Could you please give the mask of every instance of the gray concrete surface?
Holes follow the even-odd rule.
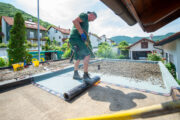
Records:
[[[96,86],[90,89],[82,95],[75,100],[70,103],[63,100],[39,88],[32,85],[28,85],[20,87],[15,89],[0,93],[0,120],[64,120],[68,118],[73,118],[90,116],[95,115],[109,114],[124,110],[142,107],[152,105],[171,100],[171,97],[167,97],[155,95],[151,94],[128,89],[115,86],[102,83],[100,83],[99,86]],[[160,117],[153,118],[148,120],[180,120],[180,113],[176,113],[174,114],[168,115]]]

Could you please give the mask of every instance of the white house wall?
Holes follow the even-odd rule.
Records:
[[[103,34],[103,36],[101,36],[101,42],[106,42],[106,38]]]
[[[152,42],[148,42],[148,48],[143,48],[142,50],[141,46],[141,42],[135,45],[130,48],[130,51],[148,51],[157,50],[153,47],[153,43]]]
[[[56,31],[52,26],[48,31],[49,31],[48,37],[49,37],[52,42],[53,40],[53,38],[57,41],[61,43],[62,46],[62,40],[63,36],[61,32],[57,31],[57,34]],[[59,35],[61,38],[59,40]]]
[[[177,53],[176,52],[177,58],[177,62],[178,60],[176,69],[177,75],[177,77],[180,81],[180,39],[178,39],[176,43]]]
[[[4,57],[4,56],[8,57],[7,48],[0,48],[0,57]]]
[[[163,45],[162,47],[164,51],[164,58],[167,52],[168,54],[168,60],[166,61],[171,62],[175,65],[176,68],[177,78],[180,79],[180,39],[179,39],[177,40],[176,40],[170,43]],[[170,60],[169,58],[171,54],[173,56],[173,60]]]
[[[91,44],[93,48],[97,48],[99,43],[98,40],[99,42],[98,38],[92,35],[90,35],[90,38]]]
[[[172,62],[174,65],[175,63],[175,67],[177,65],[177,61],[176,50],[176,41],[173,41],[173,42],[163,45],[162,47],[164,51],[164,58],[166,55],[166,53],[168,53],[168,57],[167,61],[170,62]],[[169,56],[172,55],[173,56],[173,60],[171,61],[170,61]]]

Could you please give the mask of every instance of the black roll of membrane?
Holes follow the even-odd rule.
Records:
[[[86,81],[82,84],[81,84],[78,86],[77,86],[74,88],[70,90],[65,93],[64,94],[64,98],[66,101],[70,101],[71,100],[82,93],[83,92],[92,86],[100,80],[100,77],[98,76],[96,76],[92,78],[91,81]]]

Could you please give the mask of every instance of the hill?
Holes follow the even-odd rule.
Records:
[[[117,43],[120,43],[122,41],[126,41],[130,44],[132,44],[143,38],[145,38],[149,39],[149,37],[135,37],[121,36],[116,36],[109,38]],[[153,41],[156,41],[161,40],[167,37],[172,35],[173,34],[175,33],[169,33],[164,35],[153,36]]]
[[[35,17],[27,13],[26,13],[23,11],[14,7],[13,5],[5,3],[0,2],[0,16],[5,16],[14,17],[17,12],[20,12],[23,16],[25,20],[33,19],[32,20],[32,21],[37,23],[38,19]],[[40,20],[40,25],[45,26],[43,27],[48,28],[51,24],[47,22]]]

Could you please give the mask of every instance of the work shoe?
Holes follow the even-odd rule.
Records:
[[[74,71],[73,79],[78,80],[82,80],[82,76],[81,78],[78,72],[79,71]]]
[[[84,82],[88,83],[92,83],[90,82],[92,81],[89,75],[89,73],[85,72],[83,76],[83,78]]]

